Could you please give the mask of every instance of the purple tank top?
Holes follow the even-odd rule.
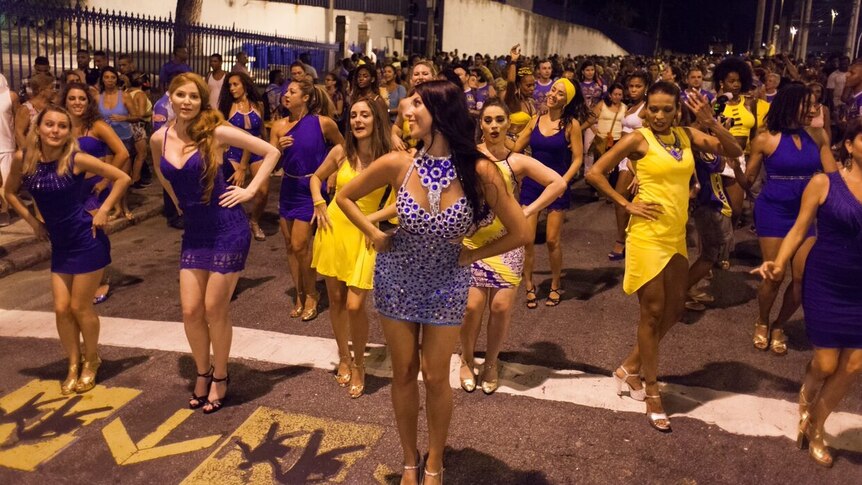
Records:
[[[805,130],[789,133],[782,133],[778,146],[773,153],[764,159],[767,182],[771,180],[793,180],[812,177],[817,172],[822,171],[822,166],[819,148],[817,144]],[[801,148],[797,148],[793,140],[794,133],[799,136],[801,143]]]
[[[101,140],[95,137],[87,135],[83,135],[77,139],[81,151],[97,158],[102,158],[108,155],[109,150],[107,144]]]
[[[318,115],[306,115],[295,124],[286,134],[293,137],[293,145],[285,150],[282,156],[283,167],[286,175],[294,177],[304,177],[313,173],[319,168],[327,154],[327,147],[322,132],[320,121]]]

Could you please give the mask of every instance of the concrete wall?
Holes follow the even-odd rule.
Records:
[[[203,0],[201,23],[227,27],[235,24],[236,28],[319,42],[334,42],[334,38],[327,38],[327,33],[331,30],[334,37],[334,25],[327,29],[326,8],[303,6],[290,3],[272,2],[257,0]],[[398,17],[380,14],[368,14],[352,11],[335,10],[335,16],[343,15],[349,18],[348,39],[347,44],[358,42],[360,23],[364,21],[369,23],[370,38],[372,47],[379,48],[389,46],[391,50],[403,52],[401,41],[395,41],[394,36]],[[163,17],[174,16],[177,0],[152,0],[133,2],[122,0],[87,0],[86,4],[90,7]]]
[[[543,56],[554,53],[576,55],[580,54],[621,55],[628,54],[625,50],[599,31],[537,15],[529,11],[488,0],[446,0],[443,24],[443,51],[456,50],[470,54],[478,52],[496,55],[507,53],[512,45],[520,43],[523,54]]]

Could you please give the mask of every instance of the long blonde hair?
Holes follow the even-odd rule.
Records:
[[[204,169],[201,177],[204,187],[201,203],[207,204],[210,202],[216,176],[221,167],[224,148],[217,143],[214,137],[214,131],[219,126],[227,123],[220,111],[210,108],[209,89],[202,76],[188,72],[177,75],[171,82],[168,90],[171,95],[181,86],[188,83],[193,83],[197,87],[201,102],[201,110],[195,119],[190,122],[186,130],[186,134],[191,140],[186,149],[196,148],[201,153],[204,164]]]
[[[55,112],[63,114],[67,118],[69,129],[69,137],[57,162],[57,174],[62,177],[68,173],[71,161],[72,154],[79,150],[76,138],[72,134],[72,121],[69,113],[61,107],[53,105],[49,105],[38,114],[34,123],[29,129],[23,149],[22,175],[31,175],[35,173],[37,165],[43,157],[41,137],[39,135],[39,128],[46,114],[50,112]]]

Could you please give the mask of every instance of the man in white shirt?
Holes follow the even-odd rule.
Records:
[[[220,97],[225,79],[227,73],[222,68],[222,57],[220,53],[216,53],[211,55],[209,60],[210,72],[207,73],[206,80],[210,93],[210,104],[211,108],[217,110]]]
[[[843,103],[842,98],[845,86],[847,73],[850,63],[849,57],[845,56],[839,60],[839,65],[837,70],[832,72],[827,79],[827,83],[826,88],[827,98],[832,100],[833,112],[833,119],[837,119],[835,117]]]

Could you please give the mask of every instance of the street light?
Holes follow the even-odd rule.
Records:
[[[798,31],[798,29],[794,26],[789,27],[789,31],[791,35],[791,42],[790,51],[793,52],[793,49],[795,41],[795,36]]]
[[[831,9],[831,20],[830,31],[830,35],[831,37],[834,25],[835,20],[838,15],[838,13],[835,9]]]

